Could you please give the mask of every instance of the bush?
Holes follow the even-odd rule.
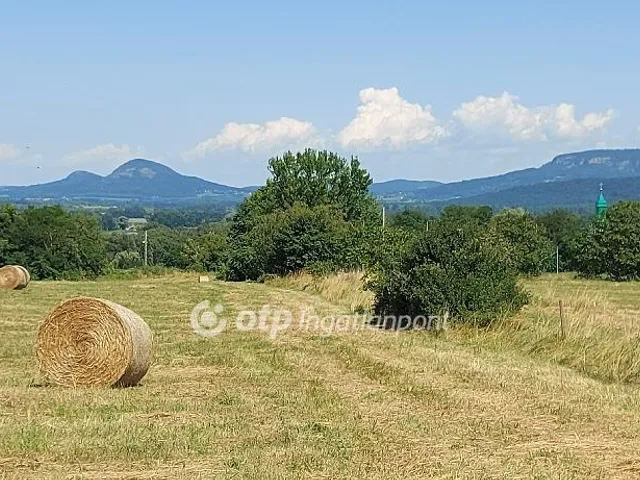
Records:
[[[441,316],[447,314],[457,321],[488,325],[497,317],[514,314],[528,301],[528,295],[517,286],[517,274],[508,258],[508,251],[502,244],[489,241],[486,235],[474,228],[458,228],[450,222],[438,220],[414,242],[405,243],[401,235],[387,242],[387,249],[396,253],[380,257],[372,266],[372,273],[366,287],[375,293],[375,314],[382,316]]]
[[[132,251],[121,251],[116,254],[113,259],[111,263],[114,269],[128,269],[139,268],[143,266],[143,260],[138,252]]]

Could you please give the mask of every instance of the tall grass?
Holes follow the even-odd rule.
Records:
[[[523,287],[533,293],[531,303],[513,318],[497,321],[488,329],[481,329],[460,325],[454,327],[450,334],[452,340],[464,343],[473,342],[497,350],[515,349],[530,355],[546,358],[553,362],[579,371],[591,377],[611,382],[632,383],[640,380],[640,318],[637,311],[629,307],[630,301],[625,297],[621,297],[617,283],[599,281],[587,283],[564,276],[560,279],[554,276],[544,276],[536,279],[523,280]],[[269,285],[279,288],[313,292],[333,303],[351,308],[352,313],[370,311],[373,303],[373,293],[363,290],[364,272],[357,271],[322,277],[303,273],[266,280]],[[562,337],[559,303],[562,299],[567,336]],[[614,293],[617,302],[610,300]]]
[[[371,310],[373,302],[373,293],[364,290],[364,271],[350,271],[328,276],[317,276],[303,272],[282,277],[268,278],[265,283],[273,287],[312,292],[335,304],[348,307],[352,313],[363,313]]]
[[[626,383],[638,381],[640,371],[640,330],[637,313],[614,304],[607,298],[605,281],[602,292],[581,289],[570,293],[557,291],[552,285],[535,293],[532,304],[527,307],[515,318],[503,321],[492,330],[484,333],[484,339],[506,347],[522,349],[531,354],[542,355],[562,365],[569,366],[597,379]],[[563,338],[561,329],[560,302],[562,301],[567,335]]]

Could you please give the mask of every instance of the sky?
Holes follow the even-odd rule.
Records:
[[[557,154],[595,148],[635,148],[640,142],[639,52],[638,2],[549,1],[523,2],[506,1],[386,2],[378,0],[305,2],[288,0],[219,2],[137,1],[83,2],[72,0],[61,2],[0,0],[0,185],[36,184],[58,179],[77,169],[106,174],[130,158],[157,160],[183,173],[234,186],[260,184],[268,177],[267,160],[287,150],[327,148],[348,157],[355,154],[377,182],[397,178],[451,181],[486,176],[547,163]]]

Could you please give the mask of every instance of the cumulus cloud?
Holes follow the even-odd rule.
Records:
[[[68,154],[62,158],[62,164],[69,166],[79,166],[87,164],[91,164],[99,161],[102,165],[106,164],[110,165],[119,164],[138,156],[143,152],[139,147],[136,151],[132,150],[128,144],[118,145],[111,143],[97,146],[89,149]]]
[[[0,144],[0,160],[10,160],[20,156],[21,152],[18,148],[13,145],[9,144]]]
[[[583,138],[595,131],[602,129],[613,120],[615,113],[613,108],[601,113],[588,113],[581,119],[576,118],[576,110],[574,105],[564,103],[559,105],[540,106],[531,108],[521,104],[518,97],[505,92],[499,97],[479,96],[469,103],[464,103],[453,113],[454,119],[470,130],[485,133],[503,133],[515,140],[523,141],[532,140],[545,141],[553,138],[564,139],[578,139]]]
[[[273,152],[282,148],[311,147],[320,145],[322,141],[313,123],[301,121],[287,117],[282,117],[277,120],[268,121],[263,124],[243,123],[232,122],[225,125],[222,131],[215,137],[202,141],[191,150],[184,154],[189,157],[204,157],[213,152],[223,149],[237,149],[247,152]]]
[[[344,148],[400,148],[415,144],[435,144],[442,138],[448,135],[447,128],[439,124],[433,114],[429,105],[425,106],[410,103],[401,96],[396,87],[387,89],[368,88],[361,90],[359,95],[361,104],[358,108],[356,116],[338,135],[338,141]]]

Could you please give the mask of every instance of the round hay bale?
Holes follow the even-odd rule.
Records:
[[[144,320],[131,310],[110,301],[86,297],[79,297],[62,302],[53,309],[40,325],[37,338],[37,354],[41,372],[53,384],[69,387],[115,386],[127,387],[136,385],[145,375],[151,363],[152,351],[152,332]]]
[[[26,287],[28,282],[24,271],[19,267],[10,265],[0,268],[0,289],[18,290]]]
[[[17,265],[15,266],[22,270],[25,276],[26,281],[26,285],[25,286],[29,284],[31,279],[29,271],[24,267],[19,265]]]

